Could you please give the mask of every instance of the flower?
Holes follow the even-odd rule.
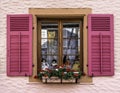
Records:
[[[44,72],[44,70],[39,71],[42,72]]]
[[[48,71],[50,69],[46,68],[45,67],[45,71]]]
[[[62,66],[59,66],[59,68],[62,68]]]
[[[73,75],[76,77],[80,76],[76,73]]]
[[[59,66],[55,66],[56,69],[60,67]]]
[[[64,63],[61,67],[63,68],[65,66]]]
[[[51,78],[53,76],[60,78],[67,79],[76,78],[80,78],[81,74],[81,71],[76,71],[72,69],[69,67],[64,68],[63,66],[64,66],[63,64],[62,66],[58,67],[60,66],[56,66],[59,68],[54,69],[50,69],[46,68],[45,70],[38,70],[41,72],[37,73],[39,74],[33,77],[35,78],[42,79],[42,77],[45,78]],[[82,74],[83,74],[83,73],[82,72]],[[84,72],[84,74],[85,74],[85,73]]]
[[[51,73],[53,71],[49,69],[48,72]]]
[[[58,71],[58,69],[55,70]]]
[[[66,71],[69,72],[72,70],[70,68],[66,68]]]

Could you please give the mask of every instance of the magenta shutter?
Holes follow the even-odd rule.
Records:
[[[89,14],[88,17],[88,72],[89,76],[109,76],[114,75],[114,35],[113,28],[114,30],[113,25],[113,15],[111,14]]]
[[[28,76],[32,75],[32,15],[28,14],[22,14],[18,15],[7,15],[7,75],[10,76]]]

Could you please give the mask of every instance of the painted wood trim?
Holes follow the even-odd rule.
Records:
[[[83,56],[84,63],[83,61],[83,63],[84,69],[83,69],[86,75],[86,76],[82,76],[82,79],[81,77],[80,82],[85,83],[92,83],[92,77],[87,76],[88,73],[87,70],[88,72],[87,65],[87,60],[88,62],[87,57],[87,31],[88,31],[86,27],[87,27],[87,23],[88,19],[87,20],[87,15],[92,13],[92,9],[90,8],[57,8],[59,9],[53,8],[48,8],[50,9],[42,8],[29,8],[29,13],[33,15],[33,27],[34,25],[33,34],[33,50],[34,48],[33,55],[33,64],[35,65],[33,69],[33,74],[29,79],[30,82],[40,82],[40,80],[34,79],[34,77],[37,73],[37,42],[36,44],[37,40],[37,17],[46,18],[44,17],[53,18],[83,18],[84,21],[83,24],[84,22],[83,27],[83,48],[84,46],[83,53],[84,51]]]

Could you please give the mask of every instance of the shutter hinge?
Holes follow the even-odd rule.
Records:
[[[88,26],[85,27],[88,29]]]
[[[31,28],[34,29],[34,27]]]
[[[88,63],[86,66],[88,67]]]
[[[34,67],[34,64],[32,64],[32,67]]]

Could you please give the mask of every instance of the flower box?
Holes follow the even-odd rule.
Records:
[[[78,81],[80,78],[82,73],[80,72],[82,71],[75,71],[68,68],[58,67],[60,68],[52,69],[54,70],[48,69],[47,69],[39,71],[39,72],[36,77],[39,79],[41,79],[43,83],[47,83],[52,82],[50,83],[55,83],[62,82],[60,83],[69,82],[74,83],[72,82],[78,83]]]

